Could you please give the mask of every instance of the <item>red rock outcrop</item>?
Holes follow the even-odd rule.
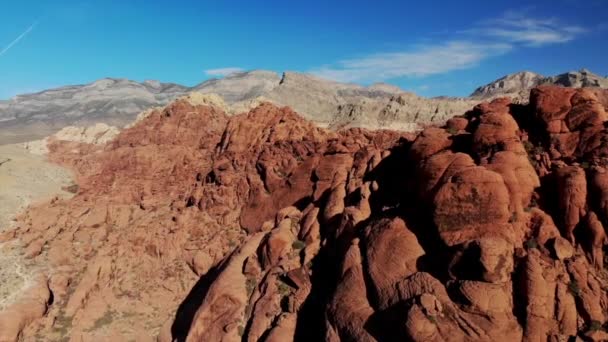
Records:
[[[584,157],[605,158],[607,146],[604,141],[605,132],[603,123],[608,120],[605,90],[575,89],[543,86],[532,90],[530,98],[530,105],[533,109],[539,121],[543,124],[549,139],[550,151],[552,155],[564,158],[571,157]]]
[[[19,329],[22,336],[70,337],[84,341],[115,338],[169,341],[387,341],[403,339],[417,341],[558,341],[573,338],[602,341],[608,312],[607,279],[603,261],[608,215],[608,184],[604,151],[607,92],[542,86],[532,91],[531,105],[514,105],[504,98],[479,105],[467,114],[450,120],[444,128],[430,127],[416,135],[356,129],[334,132],[315,127],[289,109],[263,104],[246,114],[227,117],[220,108],[180,101],[153,113],[101,148],[56,141],[51,146],[53,160],[69,165],[77,172],[80,189],[73,199],[45,204],[25,212],[14,235],[27,246],[31,257],[50,266],[52,302],[43,318]]]

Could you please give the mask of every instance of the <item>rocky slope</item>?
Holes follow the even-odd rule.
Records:
[[[337,132],[319,128],[290,109],[264,103],[247,113],[229,116],[219,106],[183,99],[154,111],[104,146],[57,140],[49,141],[50,158],[75,170],[80,190],[70,200],[55,200],[24,212],[15,229],[3,234],[2,240],[21,240],[33,262],[49,265],[49,270],[21,300],[0,315],[0,340],[68,339],[82,341],[114,340],[203,341],[388,341],[404,339],[418,341],[522,341],[568,340],[571,335],[595,341],[606,340],[608,276],[604,267],[605,226],[608,218],[608,146],[606,142],[608,91],[540,86],[532,91],[530,105],[515,105],[505,98],[482,104],[466,114],[449,120],[444,128],[430,127],[417,134],[352,128]]]
[[[119,79],[104,79],[88,85],[65,87],[28,95],[19,96],[7,101],[0,101],[0,144],[37,140],[49,135],[68,125],[87,126],[98,122],[120,127],[130,122],[142,111],[155,106],[161,106],[178,97],[191,92],[213,93],[221,96],[229,107],[228,112],[235,113],[246,111],[253,102],[270,101],[278,105],[286,105],[293,108],[306,118],[324,126],[342,127],[353,126],[374,128],[389,124],[392,128],[417,129],[419,123],[439,122],[456,114],[461,114],[475,103],[457,99],[427,99],[404,92],[396,87],[384,84],[377,84],[367,87],[324,80],[305,74],[286,72],[282,77],[273,72],[260,70],[234,74],[222,79],[213,79],[192,87],[187,87],[150,81],[142,83]]]
[[[590,87],[608,88],[608,78],[602,77],[593,73],[586,69],[582,69],[579,71],[572,71],[554,76],[546,77],[532,72],[526,71],[516,73],[505,76],[495,81],[476,89],[471,95],[471,99],[479,99],[486,100],[500,96],[508,96],[517,102],[527,102],[529,93],[532,88],[541,85],[556,85],[575,88]]]
[[[178,97],[193,92],[219,95],[227,105],[227,113],[244,113],[253,104],[269,101],[281,106],[289,106],[306,118],[323,127],[337,128],[358,127],[374,129],[386,128],[409,131],[414,131],[429,124],[441,124],[454,115],[460,115],[481,101],[501,96],[511,96],[515,102],[527,103],[530,88],[542,84],[552,84],[570,87],[608,87],[608,80],[585,70],[563,74],[553,77],[545,77],[529,72],[523,72],[507,76],[477,89],[470,98],[424,98],[387,84],[377,84],[367,87],[324,80],[307,74],[286,72],[281,76],[271,71],[256,70],[248,72],[236,73],[221,79],[211,79],[193,87],[150,81],[140,83],[122,79],[103,79],[87,85],[64,87],[16,97],[7,101],[0,101],[0,144],[21,142],[41,139],[69,125],[86,126],[97,123],[121,127],[131,122],[140,112],[158,106],[162,106]]]
[[[529,90],[534,87],[539,85],[545,77],[539,74],[527,71],[523,71],[516,73],[507,75],[497,80],[476,89],[470,96],[474,98],[488,98],[494,96],[517,95],[518,97],[521,92],[525,92],[529,94]]]
[[[253,234],[220,264],[218,272],[202,278],[207,285],[187,335],[187,341],[223,340],[268,341],[302,340],[351,341],[388,341],[404,339],[418,341],[530,341],[567,340],[577,336],[600,342],[608,338],[605,327],[608,304],[606,294],[608,278],[604,268],[606,168],[607,91],[543,87],[532,90],[530,106],[513,105],[505,98],[482,104],[463,117],[450,120],[444,129],[428,128],[412,139],[387,140],[383,132],[374,137],[388,143],[331,154],[333,169],[323,168],[323,156],[312,177],[316,182],[304,196],[309,200],[278,210],[275,200],[283,198],[280,191],[255,196],[250,205],[258,215],[255,225],[241,216],[241,224]],[[290,173],[298,175],[303,165]]]
[[[85,126],[100,122],[116,126],[121,126],[130,121],[140,112],[150,107],[166,103],[189,90],[180,85],[148,81],[142,83],[121,79],[108,79],[99,80],[88,85],[63,87],[32,94],[20,95],[6,101],[0,101],[0,144],[13,143],[39,139],[52,134],[66,126],[73,125]]]
[[[566,87],[574,87],[578,88],[585,87],[593,87],[608,88],[608,78],[597,75],[586,69],[582,69],[577,72],[573,71],[555,76],[546,78],[541,84],[551,84],[560,85]]]
[[[70,172],[48,162],[43,157],[31,154],[25,149],[19,146],[4,145],[0,147],[0,233],[12,225],[13,216],[31,204],[45,202],[57,196],[69,198],[71,194],[67,189],[72,185]],[[34,265],[23,261],[21,255],[25,252],[18,247],[0,244],[0,312],[17,298],[24,288],[28,288],[34,280],[34,275],[41,271],[42,265]]]

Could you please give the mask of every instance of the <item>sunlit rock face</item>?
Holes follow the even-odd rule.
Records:
[[[49,159],[73,169],[79,186],[73,198],[43,203],[26,211],[3,239],[15,240],[34,251],[29,257],[50,267],[42,282],[0,321],[25,339],[39,335],[57,339],[69,336],[91,341],[112,338],[202,341],[288,341],[292,340],[365,341],[404,339],[419,341],[528,341],[578,338],[605,340],[602,326],[606,320],[606,281],[603,274],[608,174],[603,139],[606,110],[606,92],[543,86],[533,90],[530,105],[512,104],[507,98],[481,104],[443,126],[429,127],[418,133],[354,128],[338,131],[320,128],[291,109],[264,102],[244,114],[228,115],[217,102],[182,99],[149,113],[107,143],[99,145],[56,139],[48,142]]]

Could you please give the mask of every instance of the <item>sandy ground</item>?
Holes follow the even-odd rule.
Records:
[[[22,147],[15,145],[0,145],[0,232],[10,228],[13,223],[13,217],[30,204],[51,199],[55,196],[67,197],[72,195],[61,188],[73,183],[70,172],[56,165],[50,163],[42,156],[32,154]],[[39,272],[43,266],[29,264],[22,258],[20,246],[10,243],[0,244],[0,309],[14,300],[20,289],[27,286],[35,273]]]

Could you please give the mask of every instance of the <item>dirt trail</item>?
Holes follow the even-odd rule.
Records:
[[[0,145],[0,234],[13,224],[13,217],[30,204],[51,199],[55,196],[68,197],[72,195],[61,188],[72,184],[72,177],[69,171],[50,163],[42,156],[32,154],[22,147],[15,145]],[[28,285],[33,278],[35,273],[42,269],[42,265],[33,265],[24,260],[21,247],[14,243],[0,243],[0,309],[13,302],[21,289]]]

